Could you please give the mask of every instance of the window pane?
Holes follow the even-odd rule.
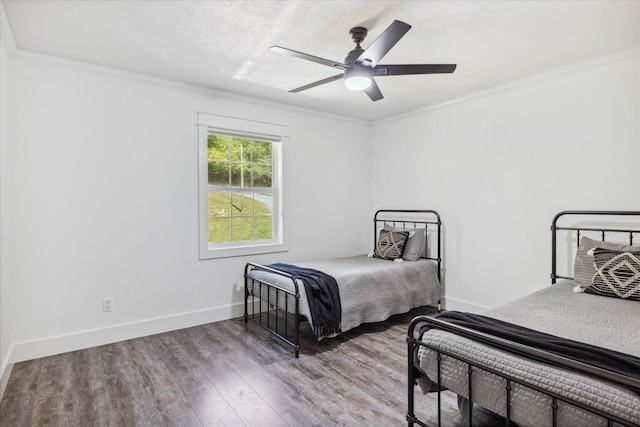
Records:
[[[255,201],[254,208],[254,215],[272,215],[273,207],[273,199],[272,194],[268,193],[255,193],[253,197]]]
[[[252,158],[252,162],[255,163],[270,165],[272,164],[272,144],[268,142],[258,141],[254,141],[253,147]]]
[[[227,217],[231,215],[231,194],[224,192],[208,192],[208,217]]]
[[[246,216],[242,215],[240,216],[234,216],[232,222],[232,241],[236,242],[245,241],[249,241],[253,240],[253,218],[250,216]]]
[[[208,135],[208,160],[217,160],[228,161],[229,157],[229,147],[230,137],[218,135]]]
[[[273,217],[269,215],[270,216],[255,216],[255,240],[271,240],[273,237],[273,226],[272,228]]]
[[[233,186],[241,187],[242,188],[251,186],[251,165],[247,163],[241,163],[239,164],[235,163],[231,165],[232,171],[231,182]]]
[[[229,160],[233,162],[246,162],[250,161],[251,157],[251,140],[244,139],[238,138],[230,138],[230,155]]]
[[[210,162],[208,165],[208,181],[209,185],[228,186],[229,184],[229,163],[225,162]]]
[[[212,244],[219,243],[227,243],[231,241],[231,217],[209,217],[208,222],[208,242]]]
[[[229,185],[229,162],[228,164],[230,138],[225,136],[215,135],[208,135],[208,181],[209,185],[221,185],[225,186]]]
[[[253,187],[263,187],[272,188],[272,170],[271,165],[260,165],[254,164],[252,169],[253,173]]]
[[[251,206],[251,199],[244,194],[232,193],[230,195],[230,206],[231,216],[237,216],[246,215],[249,210]]]

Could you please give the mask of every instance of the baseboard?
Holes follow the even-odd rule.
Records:
[[[0,401],[3,397],[10,377],[11,371],[12,373],[13,364],[7,364],[2,367],[2,373],[0,377]]]
[[[488,308],[488,307],[476,304],[466,301],[448,297],[443,297],[443,309],[448,310],[462,311],[466,312],[477,313]]]
[[[9,356],[9,363],[14,363],[97,346],[190,327],[220,321],[242,316],[244,312],[244,302],[237,304],[175,315],[116,325],[108,327],[83,331],[76,333],[51,337],[30,341],[14,343]]]

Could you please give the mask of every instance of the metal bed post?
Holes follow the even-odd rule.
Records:
[[[438,241],[437,248],[437,273],[438,281],[442,287],[442,281],[441,272],[442,268],[441,245],[441,238],[442,240],[441,231],[441,220],[439,214],[436,212],[434,212],[437,219],[437,237]],[[438,312],[441,312],[441,300],[438,300]]]
[[[249,293],[247,283],[247,266],[245,266],[245,277],[244,298],[244,324],[248,323],[248,303]]]
[[[299,304],[300,296],[299,292],[296,292],[295,297],[295,309],[294,322],[295,320],[294,329],[294,357],[299,359],[300,345],[300,333],[299,329],[300,325],[300,321]]]
[[[415,379],[413,365],[414,345],[413,340],[408,333],[406,341],[408,350],[408,365],[408,408],[406,416],[408,423],[408,427],[413,427],[415,418],[414,409],[414,395]]]

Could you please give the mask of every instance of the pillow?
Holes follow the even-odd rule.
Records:
[[[596,272],[594,265],[594,258],[588,254],[588,251],[597,247],[612,250],[633,252],[640,251],[640,246],[631,246],[594,240],[584,236],[581,239],[580,244],[577,250],[574,265],[574,283],[584,288],[591,286],[593,278]]]
[[[401,257],[410,232],[404,231],[391,231],[382,229],[379,234],[379,236],[374,252],[374,257],[378,258],[394,260]]]
[[[399,232],[405,231],[409,231],[410,233],[403,252],[402,259],[409,261],[415,261],[425,254],[426,228],[409,229],[409,230],[398,229],[384,225],[383,230]]]
[[[610,297],[634,300],[640,300],[640,251],[621,251],[601,248],[597,247],[594,252],[594,263],[596,270],[592,285],[585,289],[585,293],[595,294]]]

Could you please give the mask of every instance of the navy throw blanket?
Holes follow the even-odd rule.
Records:
[[[335,335],[341,332],[341,304],[338,286],[334,277],[320,271],[288,264],[276,263],[268,265],[268,267],[285,272],[293,276],[297,279],[301,279],[304,285],[315,334],[318,338],[322,337]]]
[[[611,350],[559,337],[491,318],[479,315],[454,311],[447,311],[435,317],[440,320],[522,344],[594,366],[632,378],[640,381],[640,358]],[[433,326],[427,325],[420,330],[421,334]],[[640,395],[640,388],[629,387],[634,392]]]

